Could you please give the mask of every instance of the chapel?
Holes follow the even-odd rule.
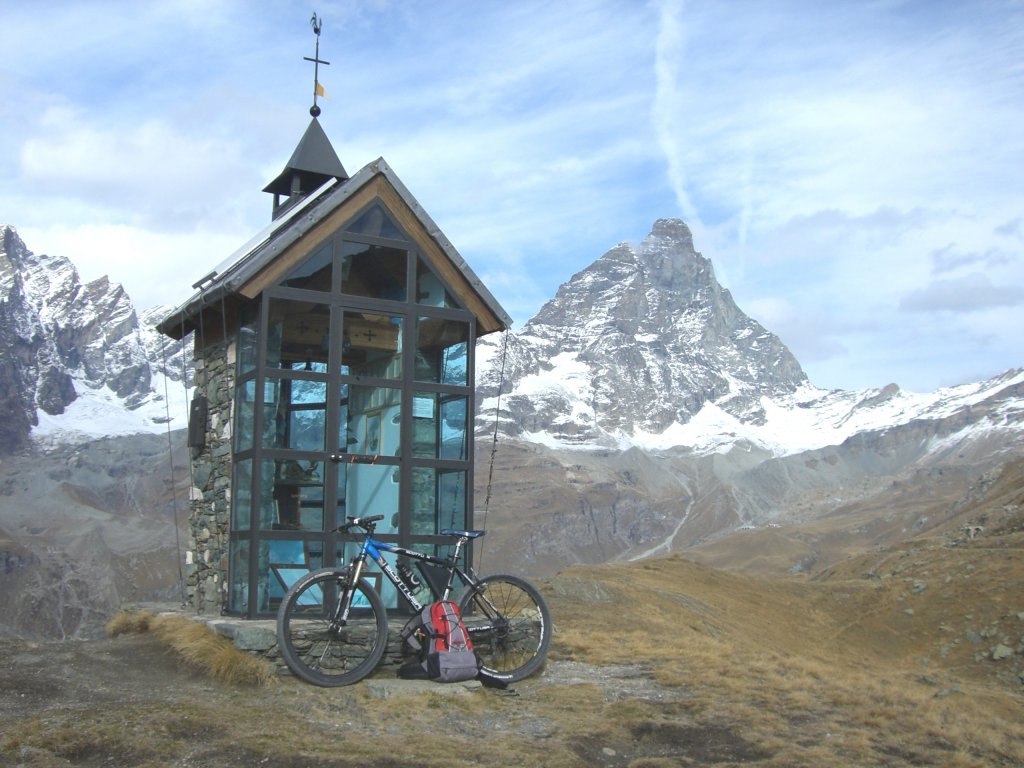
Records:
[[[309,570],[348,562],[356,545],[336,532],[349,516],[384,514],[376,535],[408,548],[441,555],[451,539],[437,535],[444,529],[473,527],[474,348],[477,337],[509,328],[512,320],[382,157],[349,176],[319,122],[316,84],[310,122],[281,173],[263,189],[273,197],[271,223],[194,284],[195,293],[161,322],[157,329],[177,341],[192,336],[195,388],[188,421],[193,484],[187,556],[187,597],[197,611],[253,618],[273,616],[287,588]],[[398,608],[392,584],[375,578],[387,606]]]

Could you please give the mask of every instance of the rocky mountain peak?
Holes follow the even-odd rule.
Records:
[[[6,421],[2,450],[16,450],[26,443],[30,430],[39,423],[40,414],[60,415],[84,392],[112,392],[129,410],[153,395],[150,363],[139,322],[131,300],[121,286],[104,276],[83,284],[75,266],[64,256],[38,255],[30,251],[12,226],[0,226],[0,371],[0,408]]]
[[[691,231],[684,221],[677,218],[662,218],[655,221],[647,240],[667,240],[678,244],[683,249],[692,253],[694,249]]]
[[[684,424],[709,401],[747,422],[763,419],[760,395],[790,393],[807,380],[798,362],[780,340],[742,312],[716,279],[710,262],[694,249],[690,229],[679,219],[659,219],[641,244],[620,243],[565,283],[513,340],[505,375],[513,392],[506,405],[511,415],[505,426],[513,434],[544,431],[570,442],[601,442],[638,431],[660,433],[673,424]],[[493,386],[494,376],[482,375],[483,386]]]

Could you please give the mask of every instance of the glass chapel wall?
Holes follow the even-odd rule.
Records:
[[[430,553],[448,544],[438,531],[471,525],[472,352],[475,329],[473,316],[458,304],[448,286],[382,209],[375,205],[348,229],[327,241],[244,310],[239,333],[235,414],[230,573],[230,611],[249,615],[272,614],[288,586],[309,570],[346,561],[355,549],[334,531],[348,516],[385,515],[376,532],[380,538]],[[392,587],[377,580],[388,607],[398,607]]]

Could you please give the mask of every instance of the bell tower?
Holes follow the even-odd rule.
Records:
[[[321,110],[317,103],[317,98],[324,95],[324,90],[318,79],[319,64],[329,65],[331,63],[319,58],[319,39],[323,21],[314,14],[311,23],[316,39],[314,58],[303,57],[314,64],[314,78],[313,103],[309,110],[312,119],[283,171],[262,190],[274,195],[272,218],[276,219],[297,203],[315,191],[333,177],[342,183],[349,177],[318,120]]]

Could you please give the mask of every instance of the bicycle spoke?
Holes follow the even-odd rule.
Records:
[[[551,636],[550,618],[546,604],[536,589],[523,580],[513,576],[492,576],[484,579],[474,588],[470,589],[461,599],[462,614],[477,652],[487,673],[498,678],[511,681],[520,680],[536,671],[544,661]]]
[[[365,582],[356,586],[356,593],[361,607],[352,610],[350,620],[342,627],[327,618],[338,615],[337,600],[348,593],[345,571],[324,570],[313,573],[296,583],[283,600],[278,619],[278,647],[289,668],[298,676],[308,682],[324,686],[346,685],[360,680],[371,672],[383,654],[387,639],[387,616],[379,597]]]

